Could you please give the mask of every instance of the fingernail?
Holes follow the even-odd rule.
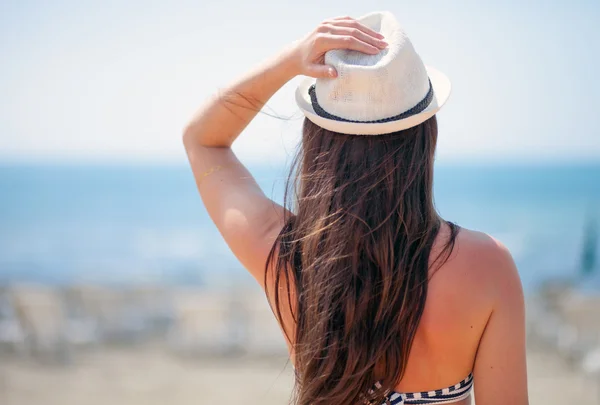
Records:
[[[328,71],[328,75],[331,77],[335,77],[337,76],[337,72],[333,68],[329,68]]]

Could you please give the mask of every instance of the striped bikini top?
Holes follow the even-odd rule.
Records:
[[[468,397],[473,386],[473,376],[471,372],[464,380],[452,386],[446,388],[430,391],[410,393],[401,393],[393,391],[387,394],[386,401],[382,405],[406,405],[429,404],[447,404],[456,402],[464,399]],[[376,383],[374,388],[379,388],[381,387],[380,383]]]

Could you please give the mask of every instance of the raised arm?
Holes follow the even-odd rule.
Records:
[[[283,226],[283,208],[266,197],[250,173],[240,162],[230,148],[234,141],[276,91],[292,78],[300,74],[315,77],[336,77],[335,69],[322,64],[325,51],[333,49],[349,49],[374,54],[386,46],[381,35],[365,27],[349,17],[342,17],[323,22],[319,27],[304,38],[288,47],[282,52],[210,98],[193,118],[185,129],[183,140],[201,198],[210,216],[228,245],[238,259],[262,285],[266,259],[275,238]]]
[[[475,401],[477,405],[528,405],[527,373],[526,366],[525,309],[521,282],[510,252],[498,242],[489,256],[489,268],[485,269],[491,274],[490,285],[490,292],[493,302],[492,311],[481,339],[477,353],[474,370],[474,377]]]

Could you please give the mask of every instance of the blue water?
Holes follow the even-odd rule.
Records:
[[[56,284],[75,282],[125,283],[147,281],[175,284],[195,284],[212,286],[252,282],[230,252],[204,210],[188,167],[170,167],[54,165],[0,165],[0,282],[42,282]],[[444,217],[463,226],[489,233],[504,242],[513,253],[526,289],[549,277],[574,275],[578,270],[585,224],[590,218],[600,220],[600,165],[560,166],[437,166],[436,171],[436,205]],[[284,168],[270,169],[250,168],[266,193],[281,204]]]

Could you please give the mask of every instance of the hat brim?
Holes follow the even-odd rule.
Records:
[[[425,121],[435,115],[445,103],[449,97],[451,90],[451,85],[450,81],[446,75],[434,68],[427,66],[426,68],[434,93],[432,101],[422,112],[403,119],[379,123],[359,123],[340,121],[319,116],[314,110],[310,99],[309,90],[310,86],[314,84],[317,79],[311,78],[307,78],[300,83],[296,90],[295,96],[297,104],[307,118],[315,124],[323,128],[331,131],[345,134],[362,135],[377,135],[390,133],[410,128],[415,126]]]

